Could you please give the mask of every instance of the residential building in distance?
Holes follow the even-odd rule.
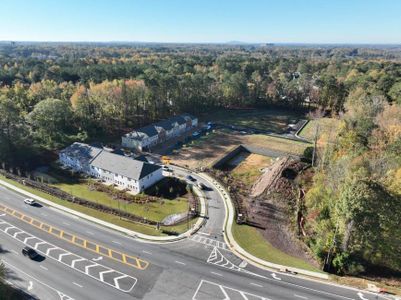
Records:
[[[102,180],[108,183],[117,185],[123,188],[128,189],[134,193],[140,193],[163,178],[162,169],[160,166],[109,152],[100,148],[81,143],[75,143],[59,152],[59,160],[61,164],[74,170]]]
[[[172,117],[166,120],[161,121],[138,129],[126,134],[122,138],[122,146],[131,149],[135,149],[141,151],[148,149],[158,144],[160,144],[170,139],[180,136],[194,128],[198,126],[198,119],[190,114],[184,114]]]

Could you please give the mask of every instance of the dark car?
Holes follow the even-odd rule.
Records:
[[[208,188],[205,184],[200,182],[200,183],[197,184],[198,187],[202,190],[208,190]]]
[[[39,255],[35,250],[29,247],[25,247],[22,249],[22,253],[24,256],[28,256],[30,259],[34,259],[38,257]]]
[[[196,181],[196,179],[190,175],[187,175],[186,178],[188,180],[194,182]]]

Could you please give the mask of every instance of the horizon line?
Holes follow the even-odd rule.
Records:
[[[268,41],[266,42],[247,42],[238,40],[228,41],[211,42],[205,41],[200,42],[190,41],[183,42],[165,41],[146,41],[124,40],[61,40],[0,40],[0,43],[121,43],[153,44],[201,44],[208,45],[212,44],[217,45],[382,45],[401,46],[401,42],[393,43],[395,42],[272,42]]]

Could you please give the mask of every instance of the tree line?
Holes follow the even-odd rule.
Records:
[[[401,104],[391,103],[377,90],[358,87],[349,94],[345,103],[344,112],[338,132],[332,132],[336,138],[334,143],[329,145],[320,157],[320,162],[313,180],[313,185],[306,195],[306,208],[308,237],[307,243],[317,257],[325,264],[326,270],[334,271],[341,274],[373,274],[380,277],[397,276],[401,275],[401,228],[399,224],[401,217]]]

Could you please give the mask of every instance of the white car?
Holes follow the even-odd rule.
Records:
[[[24,199],[24,203],[28,204],[29,205],[34,205],[36,203],[34,199],[28,198],[26,199]]]

